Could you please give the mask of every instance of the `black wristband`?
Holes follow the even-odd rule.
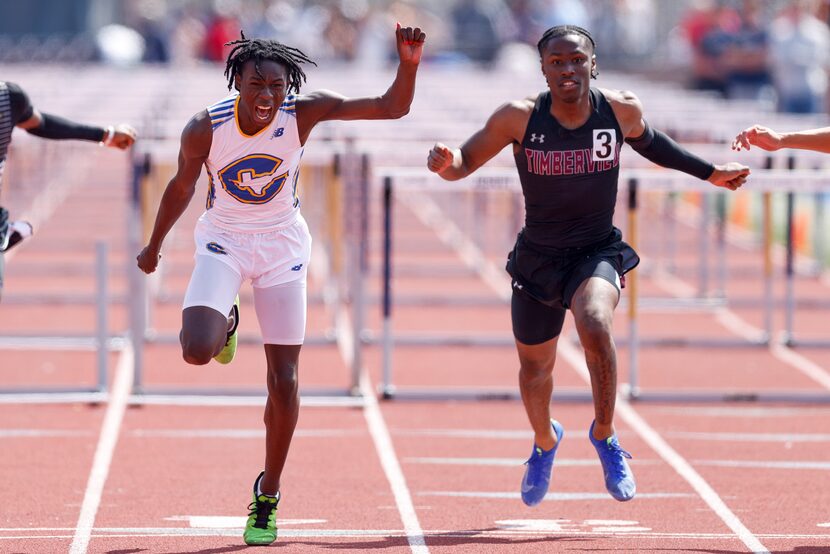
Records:
[[[706,181],[714,171],[714,165],[686,150],[659,130],[654,130],[646,123],[644,132],[640,137],[626,139],[627,143],[631,145],[634,150],[647,159],[661,166],[681,171]]]
[[[71,139],[86,140],[96,142],[101,142],[107,133],[106,130],[100,127],[94,127],[76,123],[70,121],[58,116],[42,113],[42,121],[39,126],[28,130],[29,133],[44,138],[61,140],[62,139]]]

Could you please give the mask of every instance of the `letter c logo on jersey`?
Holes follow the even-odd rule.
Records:
[[[279,158],[265,154],[252,154],[231,163],[218,172],[218,176],[224,190],[235,199],[246,204],[264,204],[273,199],[281,190],[288,176],[288,172],[273,177],[284,161]]]

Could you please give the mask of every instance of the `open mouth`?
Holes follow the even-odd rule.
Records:
[[[271,117],[273,110],[273,106],[255,106],[254,114],[256,118],[262,121],[268,121]]]
[[[576,81],[572,80],[564,80],[559,83],[560,88],[567,89],[573,89],[578,87],[579,85]]]

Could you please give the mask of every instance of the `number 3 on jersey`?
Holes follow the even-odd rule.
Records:
[[[268,202],[279,194],[288,176],[288,171],[275,177],[274,176],[284,160],[265,154],[252,154],[231,163],[218,172],[218,176],[224,190],[231,196],[240,202],[247,204],[263,204]]]
[[[613,159],[614,153],[616,149],[616,129],[593,129],[593,144],[592,155],[594,161],[605,161]]]

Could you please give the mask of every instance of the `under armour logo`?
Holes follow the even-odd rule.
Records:
[[[539,143],[544,143],[544,139],[545,135],[541,134],[537,137],[536,133],[532,133],[531,136],[531,142],[535,142],[538,140]]]

